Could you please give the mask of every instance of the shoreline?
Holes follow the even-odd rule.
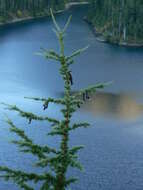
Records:
[[[93,32],[95,36],[96,40],[102,43],[106,43],[114,45],[117,45],[123,47],[139,48],[143,47],[143,43],[140,44],[138,43],[121,42],[116,42],[112,41],[112,42],[106,39],[102,33],[98,33],[96,29],[96,25],[95,27],[92,22],[87,19],[87,17],[84,17],[84,21],[88,23],[91,28],[91,29]]]
[[[87,1],[83,1],[85,2],[71,2],[66,4],[65,6],[65,10],[67,10],[73,6],[78,5],[85,5],[90,3]]]
[[[139,48],[143,47],[143,43],[139,44],[139,43],[120,42],[116,42],[107,40],[103,34],[98,32],[97,33],[96,26],[94,26],[92,22],[87,19],[87,17],[83,17],[84,21],[88,23],[95,36],[96,40],[102,43],[107,43],[120,46],[124,47],[128,47]],[[9,25],[21,23],[23,22],[36,20],[41,18],[45,18],[50,16],[50,14],[44,14],[46,15],[38,16],[27,16],[22,18],[18,18],[18,17],[8,21],[1,23],[0,22],[0,27],[6,26]],[[65,8],[57,11],[54,11],[55,14],[58,14],[63,12],[69,9],[73,6],[80,5],[85,5],[90,3],[88,1],[84,1],[82,2],[70,2],[66,4],[65,3]]]
[[[50,14],[44,14],[46,15],[38,16],[33,17],[35,16],[29,16],[21,18],[17,18],[1,23],[0,22],[0,27],[14,24],[19,23],[21,23],[25,21],[30,21],[35,20],[41,18],[45,18],[50,16]],[[65,4],[65,8],[57,11],[54,11],[55,14],[58,14],[63,12],[71,8],[72,6],[81,5],[89,4],[90,3],[86,1],[84,2],[72,2]]]

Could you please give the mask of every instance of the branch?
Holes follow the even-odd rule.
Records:
[[[5,179],[6,180],[12,180],[22,188],[26,190],[34,190],[33,188],[26,184],[28,181],[32,181],[36,183],[40,181],[46,180],[46,176],[42,175],[38,175],[34,173],[28,173],[18,170],[13,170],[7,167],[4,167],[0,166],[0,172],[3,173],[0,177]],[[53,180],[53,176],[48,175],[50,180],[52,181]]]
[[[72,14],[68,19],[66,24],[65,25],[64,30],[63,28],[63,33],[65,33],[71,21],[72,17]]]
[[[66,183],[66,186],[70,186],[69,185],[78,181],[78,178],[70,178],[68,179],[67,179],[65,183]]]
[[[38,116],[37,115],[30,112],[25,112],[17,107],[16,105],[11,105],[3,103],[2,104],[8,107],[5,108],[11,111],[15,111],[19,113],[21,117],[25,118],[29,120],[29,124],[30,124],[32,120],[47,121],[55,124],[59,124],[59,121],[53,118],[46,117]]]
[[[69,129],[72,130],[79,128],[86,128],[90,126],[90,124],[88,123],[78,123],[80,124],[75,124]]]
[[[36,53],[36,55],[44,56],[45,58],[57,61],[60,61],[61,58],[60,55],[59,55],[53,50],[48,50],[44,48],[39,48],[43,51],[41,52]]]
[[[18,145],[20,149],[21,148],[24,148],[21,151],[23,152],[30,153],[37,156],[39,159],[42,158],[46,158],[46,155],[44,154],[54,153],[56,154],[57,153],[55,149],[51,148],[50,148],[47,146],[41,146],[33,143],[32,139],[31,139],[26,135],[24,131],[16,127],[10,119],[7,119],[7,122],[10,126],[10,131],[18,135],[22,140],[17,141],[15,140],[12,141],[13,143]]]
[[[48,108],[49,103],[52,103],[65,105],[65,100],[64,99],[60,99],[48,98],[49,99],[44,98],[30,97],[24,97],[27,99],[36,100],[34,101],[39,101],[43,102],[43,108],[44,110]]]
[[[111,83],[112,85],[112,82],[109,82],[105,83],[99,83],[95,85],[87,87],[89,88],[82,89],[74,95],[73,94],[73,98],[75,98],[81,96],[85,93],[87,92],[88,93],[96,92],[98,88],[99,89],[103,89],[105,87],[110,85]]]
[[[57,31],[60,32],[61,32],[61,30],[58,24],[57,23],[52,10],[51,8],[50,11],[52,18],[54,24]]]
[[[53,157],[48,157],[41,159],[39,159],[41,160],[37,162],[36,165],[38,167],[44,168],[48,166],[50,166],[50,168],[56,170],[60,164],[61,158],[59,153],[57,156]]]
[[[66,62],[68,62],[70,64],[74,63],[72,59],[77,56],[79,55],[83,52],[87,50],[89,46],[87,46],[85,47],[80,49],[74,52],[73,53],[73,54],[67,57],[66,58]]]
[[[74,155],[75,154],[80,150],[84,148],[84,146],[76,146],[72,147],[69,151],[69,154]]]
[[[51,132],[50,132],[46,135],[50,136],[54,136],[61,135],[59,136],[64,135],[63,125],[64,127],[65,125],[64,126],[62,121],[59,125],[52,126],[52,128]],[[67,130],[68,130],[68,129],[67,128]]]

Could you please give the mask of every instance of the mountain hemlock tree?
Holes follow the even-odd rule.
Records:
[[[23,130],[15,126],[15,124],[9,119],[7,119],[7,122],[10,126],[10,131],[16,134],[20,137],[20,140],[14,140],[13,142],[19,147],[22,152],[26,153],[30,153],[38,158],[38,162],[34,164],[36,167],[47,168],[47,172],[40,173],[29,173],[19,170],[14,170],[4,166],[0,166],[0,176],[5,180],[12,180],[16,184],[22,189],[27,190],[32,190],[36,189],[32,186],[31,187],[29,182],[40,183],[41,185],[40,190],[66,190],[70,184],[75,182],[78,179],[71,177],[73,178],[67,178],[66,174],[69,167],[72,167],[80,169],[82,168],[80,164],[77,159],[78,159],[77,152],[84,147],[82,146],[69,147],[69,136],[70,132],[77,129],[81,127],[87,128],[90,125],[87,123],[79,123],[71,124],[72,114],[88,99],[91,92],[95,92],[99,88],[104,88],[106,84],[98,84],[81,90],[76,94],[73,95],[71,92],[72,78],[72,74],[69,68],[71,64],[75,63],[72,59],[88,48],[79,49],[69,56],[65,56],[64,51],[64,36],[71,19],[71,16],[68,20],[64,28],[62,29],[59,27],[51,10],[52,18],[55,26],[55,30],[60,46],[60,54],[59,54],[52,50],[42,49],[42,55],[47,59],[53,60],[59,62],[61,67],[59,72],[62,77],[64,81],[64,97],[60,99],[48,98],[49,99],[41,98],[29,98],[36,101],[41,101],[43,104],[43,108],[44,110],[48,109],[49,103],[53,103],[63,105],[61,111],[63,115],[63,120],[58,120],[53,118],[47,117],[39,116],[33,113],[27,112],[22,110],[16,106],[10,105],[5,104],[7,109],[18,112],[20,116],[27,119],[30,124],[34,120],[42,121],[46,121],[51,123],[51,132],[47,135],[53,136],[57,135],[61,137],[60,146],[58,150],[54,148],[46,146],[42,146],[34,143],[32,139],[27,136]]]

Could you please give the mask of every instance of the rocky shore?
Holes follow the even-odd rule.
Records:
[[[139,43],[125,42],[117,42],[112,40],[112,41],[107,39],[102,33],[98,32],[96,26],[94,25],[93,24],[91,21],[89,21],[87,17],[84,17],[84,21],[88,23],[90,26],[96,38],[96,40],[102,43],[108,43],[121,46],[128,47],[132,47],[136,48],[139,47],[143,47],[143,43]]]

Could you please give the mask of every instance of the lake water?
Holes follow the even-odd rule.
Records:
[[[65,41],[66,45],[66,53],[69,54],[74,50],[89,45],[90,47],[86,52],[76,59],[77,63],[72,66],[72,70],[74,78],[74,83],[73,90],[77,90],[97,82],[113,81],[113,84],[107,87],[91,98],[74,116],[73,120],[85,120],[91,122],[92,128],[85,130],[80,130],[72,134],[71,144],[84,144],[85,148],[80,154],[80,159],[85,169],[82,173],[75,171],[70,171],[70,175],[74,174],[79,177],[80,181],[72,187],[73,189],[82,190],[143,190],[143,184],[143,105],[143,49],[120,47],[98,42],[88,24],[84,22],[82,18],[86,15],[87,5],[80,7],[76,6],[64,13],[57,15],[57,21],[62,27],[69,15],[73,15],[72,22],[68,29]],[[51,96],[58,97],[63,93],[63,83],[58,73],[59,65],[45,60],[33,54],[38,51],[41,46],[58,50],[57,40],[52,30],[53,25],[50,18],[46,18],[19,24],[10,25],[0,29],[0,101],[12,104],[16,104],[27,111],[34,111],[41,114],[42,107],[40,104],[24,99],[24,96],[40,96],[47,97]],[[0,128],[0,165],[7,165],[13,168],[22,168],[29,171],[37,169],[31,168],[31,164],[35,159],[28,155],[19,154],[16,147],[8,142],[15,137],[13,134],[9,133],[7,124],[3,121],[6,113],[19,126],[25,129],[28,134],[41,144],[49,143],[56,144],[52,139],[46,139],[45,132],[49,130],[45,122],[44,124],[33,122],[30,128],[25,120],[21,120],[16,114],[10,113],[1,106],[0,109],[1,113]],[[0,190],[16,190],[18,189],[14,184],[1,181],[0,186]],[[52,116],[60,117],[59,108],[51,105],[46,113]]]

